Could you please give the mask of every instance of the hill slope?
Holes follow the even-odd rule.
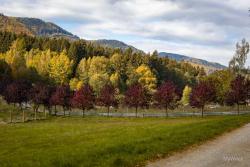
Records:
[[[114,48],[121,48],[119,49],[125,50],[129,48],[131,48],[133,52],[143,52],[143,51],[138,49],[133,46],[127,44],[121,41],[115,40],[99,39],[101,40],[93,40],[90,42],[92,42],[96,44],[106,47],[112,48],[116,49]]]
[[[227,67],[218,63],[206,61],[207,60],[199,59],[195,58],[182,55],[178,54],[162,52],[160,52],[159,55],[163,57],[169,57],[167,58],[173,59],[177,61],[185,61],[190,63],[195,66],[205,67],[203,68],[209,73],[210,73],[217,70],[225,69]]]
[[[57,37],[64,37],[70,39],[79,39],[78,37],[69,32],[65,30],[53,23],[42,21],[44,20],[34,18],[18,17],[13,17],[5,16],[2,14],[0,14],[0,31],[4,31],[13,32],[17,34],[21,34],[21,33],[34,36],[38,36]]]

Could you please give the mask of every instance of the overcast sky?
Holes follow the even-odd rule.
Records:
[[[243,38],[250,40],[250,19],[248,11],[250,7],[250,0],[66,0],[0,0],[0,12],[6,15],[25,17],[34,17],[43,19],[46,21],[51,21],[84,39],[115,39],[123,41],[147,52],[155,50],[169,52],[177,53],[221,63],[227,65],[235,50],[235,43]],[[246,65],[250,66],[250,57]]]

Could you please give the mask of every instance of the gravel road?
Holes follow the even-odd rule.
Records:
[[[146,167],[250,167],[250,123],[240,128],[229,133],[227,133],[217,138],[202,145],[174,155],[164,159],[149,163]]]

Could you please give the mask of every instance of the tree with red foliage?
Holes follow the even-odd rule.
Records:
[[[104,106],[107,107],[108,116],[109,116],[110,108],[111,106],[116,107],[118,106],[118,101],[115,96],[116,92],[115,88],[113,86],[109,85],[106,85],[101,89],[100,94],[98,98],[98,103],[100,106]]]
[[[5,99],[7,103],[11,103],[15,104],[18,103],[21,111],[22,111],[22,119],[24,123],[25,121],[25,115],[24,111],[22,107],[22,103],[27,103],[28,99],[29,91],[32,86],[30,82],[23,80],[17,80],[7,86],[5,91],[4,94],[4,99]],[[10,110],[10,119],[12,123],[12,113]]]
[[[149,106],[150,96],[146,89],[141,85],[136,83],[136,84],[131,85],[125,93],[124,103],[129,107],[135,107],[136,111],[136,118],[137,116],[137,112],[139,107],[147,107]]]
[[[199,83],[192,89],[192,91],[190,97],[190,105],[193,107],[200,108],[202,113],[202,117],[203,117],[204,109],[205,105],[210,102],[211,102],[216,99],[215,98],[216,94],[215,89],[212,83],[207,81],[203,81]]]
[[[12,83],[12,78],[8,76],[4,76],[0,78],[0,95],[2,95],[3,97],[4,93],[4,92],[7,86]]]
[[[168,115],[168,109],[173,109],[177,107],[177,103],[180,98],[180,96],[178,94],[176,86],[170,81],[166,81],[168,82],[163,83],[157,90],[154,95],[154,100],[155,100],[157,105],[161,107],[164,107],[166,112],[166,118]]]
[[[45,106],[46,105],[48,100],[50,97],[50,91],[48,86],[44,84],[40,83],[34,85],[30,92],[30,99],[33,103],[34,105],[33,109],[34,107],[35,117],[35,121],[37,118],[37,112],[40,105],[44,105],[44,116],[46,119],[46,115]]]
[[[51,98],[56,89],[54,86],[46,86],[47,91],[46,89],[47,94],[46,92],[46,97],[43,101],[44,109],[45,118],[46,117],[46,113],[45,109],[46,107],[49,113],[50,115],[51,113],[51,105],[52,107],[53,103],[51,103]]]
[[[84,113],[86,109],[90,109],[94,107],[95,101],[95,97],[93,89],[87,84],[85,84],[85,85],[75,92],[72,99],[73,106],[77,107],[78,108],[82,109],[82,116],[84,117],[85,114]]]
[[[64,115],[65,117],[65,110],[69,108],[70,106],[70,101],[71,93],[69,85],[60,85],[62,86],[57,86],[55,92],[52,94],[51,99],[51,104],[55,105],[55,108],[57,104],[58,105],[59,105],[63,107]],[[55,110],[55,115],[56,113],[56,109]]]
[[[232,79],[231,85],[231,89],[228,93],[226,98],[226,102],[228,105],[232,105],[236,104],[237,106],[237,110],[239,116],[239,106],[245,104],[246,104],[248,96],[249,93],[247,89],[248,89],[247,83],[244,77],[239,75],[233,80]]]

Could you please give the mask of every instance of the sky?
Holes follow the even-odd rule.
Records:
[[[226,65],[235,53],[235,44],[245,38],[250,41],[250,14],[248,11],[250,8],[250,0],[67,0],[0,0],[0,13],[10,16],[29,17],[41,18],[46,21],[54,22],[63,28],[84,39],[113,39],[120,40],[147,52],[152,52],[154,50],[181,54],[220,63]],[[250,55],[247,61],[247,66],[250,66]]]

